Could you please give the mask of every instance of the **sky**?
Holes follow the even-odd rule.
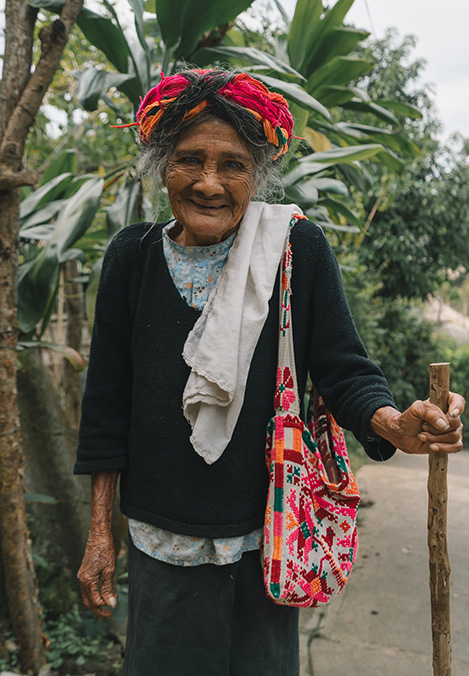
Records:
[[[444,126],[443,139],[457,131],[469,138],[469,41],[467,32],[469,24],[469,0],[355,0],[354,4],[347,15],[346,21],[366,30],[378,39],[383,37],[387,28],[395,26],[402,37],[409,34],[416,35],[417,45],[412,55],[415,59],[424,58],[427,64],[421,80],[425,83],[431,83],[434,87],[434,97],[439,117]],[[280,0],[288,13],[292,16],[297,0]]]

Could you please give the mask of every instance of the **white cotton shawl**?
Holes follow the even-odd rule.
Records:
[[[210,465],[219,459],[230,441],[242,407],[251,360],[268,313],[268,307],[289,229],[289,224],[294,214],[302,214],[301,209],[295,205],[271,205],[261,202],[251,202],[247,209],[223,270],[210,296],[200,317],[189,334],[183,350],[183,356],[191,371],[183,395],[183,411],[192,428],[191,442],[196,452]]]

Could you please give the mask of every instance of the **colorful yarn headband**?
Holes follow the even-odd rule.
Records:
[[[233,79],[217,91],[219,95],[247,110],[262,123],[264,132],[267,140],[279,149],[273,160],[288,152],[288,143],[293,134],[293,119],[286,101],[282,95],[269,91],[266,86],[246,73],[238,73]],[[182,73],[166,77],[162,73],[160,83],[149,91],[143,99],[136,115],[137,122],[118,126],[122,127],[139,126],[141,143],[149,144],[153,130],[158,126],[165,112],[186,88],[190,83],[188,78]],[[210,105],[209,101],[203,100],[182,116],[182,121],[190,119]],[[207,78],[216,76],[217,72],[213,70],[195,69],[194,72]]]

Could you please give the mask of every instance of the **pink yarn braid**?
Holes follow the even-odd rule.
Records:
[[[245,73],[241,73],[235,76],[233,80],[220,90],[220,95],[245,108],[258,113],[262,120],[268,120],[274,130],[279,126],[286,131],[289,139],[292,135],[294,122],[286,101],[282,95],[269,91],[264,84]]]
[[[219,95],[244,108],[249,111],[262,123],[267,140],[279,149],[274,159],[288,151],[288,143],[293,134],[293,126],[294,122],[286,101],[282,95],[271,91],[262,83],[246,73],[238,73],[230,82],[220,89]],[[149,143],[153,129],[158,125],[165,111],[188,86],[189,81],[182,73],[167,77],[162,74],[160,83],[156,86],[149,90],[141,102],[136,116],[137,122],[126,126],[131,126],[138,124],[140,131],[140,138],[143,143]],[[205,108],[208,102],[204,101],[185,114],[184,119],[189,119]],[[195,69],[194,72],[209,77],[213,71],[209,69]]]

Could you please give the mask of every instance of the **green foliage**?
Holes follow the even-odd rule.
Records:
[[[42,551],[41,544],[34,542],[33,547],[33,561],[39,585],[39,600],[42,612],[42,627],[46,648],[47,664],[60,676],[83,676],[91,674],[95,676],[117,676],[122,673],[122,648],[120,643],[112,633],[107,622],[100,621],[89,611],[83,611],[77,590],[70,572],[51,560],[47,552]],[[123,618],[127,613],[127,573],[125,556],[119,556],[116,565],[115,585],[119,600],[118,608],[113,612],[114,630],[120,631],[123,626]],[[8,626],[2,627],[0,638],[0,671],[15,671],[18,664],[18,650],[13,633]],[[35,496],[35,500],[47,498],[51,496]]]
[[[376,66],[365,78],[356,84],[361,90],[365,90],[371,98],[380,99],[380,103],[405,120],[406,128],[412,127],[413,133],[421,137],[428,133],[430,124],[433,131],[437,130],[439,126],[431,96],[429,87],[421,84],[425,63],[424,59],[416,59],[411,56],[417,44],[415,36],[407,35],[400,40],[396,29],[388,29],[382,39],[369,41],[363,46],[357,46],[357,53],[363,58],[372,60]]]
[[[367,460],[368,457],[363,447],[357,440],[353,434],[349,430],[344,430],[344,434],[347,447],[347,450],[352,470],[355,474],[363,465]]]
[[[269,88],[282,94],[292,102],[304,109],[308,112],[312,111],[323,118],[329,119],[329,114],[326,108],[312,96],[299,84],[290,82],[284,82],[261,73],[256,73],[256,77],[263,82]]]
[[[189,57],[194,51],[200,36],[216,27],[223,25],[235,19],[238,15],[252,4],[252,0],[225,0],[221,2],[214,0],[200,0],[196,3],[191,0],[156,0],[156,12],[166,49],[171,49],[176,58],[182,58]]]
[[[280,0],[256,0],[247,11],[237,17],[233,27],[223,37],[222,45],[247,46],[255,48],[265,53],[279,56],[279,48],[283,49],[281,59],[288,63],[288,57],[286,53],[285,30],[290,25],[290,21],[284,10]]]
[[[422,298],[435,293],[450,271],[458,269],[461,275],[468,266],[462,252],[467,250],[469,238],[469,154],[463,140],[454,138],[450,146],[445,147],[434,136],[440,127],[427,89],[420,84],[424,62],[420,60],[411,60],[410,53],[416,43],[410,35],[399,41],[393,31],[388,31],[383,40],[370,42],[360,53],[378,64],[373,72],[356,85],[356,90],[365,86],[369,95],[383,97],[385,106],[393,111],[400,118],[409,138],[414,139],[422,149],[422,153],[406,164],[398,179],[386,174],[382,165],[376,164],[373,168],[373,174],[381,176],[364,204],[365,210],[371,212],[374,205],[379,207],[371,221],[367,236],[361,242],[358,259],[367,266],[378,271],[381,280],[380,295],[387,297]],[[360,124],[356,113],[350,128],[366,132],[372,123],[371,116],[360,113]],[[406,139],[402,136],[396,145],[387,143],[395,152]],[[417,106],[420,112],[417,117],[413,112]],[[375,131],[373,137],[380,140]]]
[[[22,369],[27,368],[27,360],[26,356],[29,350],[41,348],[47,349],[59,354],[73,367],[74,371],[79,372],[84,370],[87,364],[86,360],[74,349],[72,347],[40,340],[31,340],[33,341],[20,340],[17,345],[19,368]],[[25,495],[25,499],[28,500],[28,499]]]
[[[35,341],[22,340],[19,345],[20,351],[36,347],[44,347],[60,353],[69,361],[76,370],[82,370],[85,365],[80,355],[71,348],[38,340],[43,335],[55,306],[60,282],[60,269],[67,260],[78,259],[96,271],[101,268],[95,261],[102,256],[107,242],[122,228],[138,219],[140,200],[140,185],[130,172],[120,172],[104,185],[104,180],[98,176],[74,176],[77,165],[77,153],[72,150],[65,150],[51,162],[41,181],[39,188],[28,193],[21,202],[20,215],[21,219],[20,236],[21,241],[18,286],[18,317],[21,333],[32,337],[41,322]],[[103,208],[103,189],[110,189],[124,175],[124,181]],[[92,279],[87,294],[93,305],[96,291],[96,280]],[[82,282],[88,281],[86,274],[81,277]]]
[[[105,627],[98,624],[98,620],[86,623],[80,616],[77,603],[71,609],[53,620],[46,612],[43,617],[43,628],[48,647],[46,651],[47,665],[61,676],[77,676],[91,672],[98,676],[117,676],[122,673],[122,661],[120,647],[108,636]],[[0,671],[10,671],[19,665],[18,650],[14,640],[13,632],[9,630],[4,633],[1,640],[8,646],[8,657],[0,657]],[[35,556],[35,563],[38,564],[38,560]]]
[[[95,176],[85,180],[75,193],[68,197],[70,185],[74,180],[70,174],[63,174],[44,185],[39,191],[42,195],[38,201],[34,191],[24,200],[29,203],[23,210],[29,217],[20,227],[20,237],[30,244],[23,251],[23,260],[20,264],[18,278],[18,323],[23,334],[31,334],[38,322],[42,321],[41,336],[44,331],[55,303],[55,298],[58,290],[60,267],[68,260],[81,258],[82,252],[72,247],[82,236],[91,225],[99,205],[103,187],[103,180]],[[50,223],[50,213],[44,206],[51,207],[53,202],[55,222]],[[31,226],[31,205],[35,202],[36,218]],[[43,246],[31,247],[31,241],[45,241]]]
[[[63,58],[45,97],[46,106],[41,110],[28,137],[25,160],[28,166],[36,170],[41,177],[41,183],[45,181],[44,175],[52,163],[67,150],[75,155],[76,165],[73,169],[67,169],[75,175],[96,172],[103,176],[117,167],[127,166],[135,158],[135,134],[130,130],[114,130],[109,126],[115,118],[116,110],[123,116],[131,114],[131,105],[125,95],[114,89],[107,92],[106,101],[100,102],[98,108],[94,111],[86,113],[78,107],[74,93],[76,85],[73,73],[79,70],[86,70],[92,66],[98,70],[112,71],[113,67],[102,52],[88,42],[76,25],[65,48]],[[41,12],[37,30],[41,29],[47,22]],[[54,175],[61,173],[54,169]],[[52,125],[50,119],[54,120]]]
[[[327,61],[331,62],[331,55],[334,59],[334,52],[335,40],[330,41],[330,36],[334,34],[335,29],[341,26],[347,13],[353,4],[354,0],[339,0],[325,10],[321,0],[298,0],[289,33],[288,49],[290,57],[295,68],[304,73],[313,73],[320,69]],[[346,45],[346,54],[350,50],[350,46]]]
[[[25,502],[31,503],[44,504],[57,504],[58,500],[52,496],[47,494],[34,493],[26,492],[25,495]]]
[[[289,75],[298,82],[305,81],[305,78],[287,63],[276,57],[270,54],[253,47],[235,46],[229,46],[221,45],[214,48],[207,47],[198,51],[194,56],[198,63],[202,64],[203,62],[210,63],[213,57],[221,57],[225,56],[229,60],[239,66],[249,64],[260,67],[264,67],[268,70],[285,75]],[[327,112],[320,111],[327,116]]]
[[[431,362],[440,361],[444,355],[444,350],[443,346],[434,333],[433,325],[415,315],[404,301],[394,300],[390,302],[383,302],[383,311],[378,323],[378,330],[381,334],[379,349],[378,362],[386,375],[397,404],[402,409],[406,408],[416,399],[426,399],[428,395],[428,367]]]
[[[19,666],[19,649],[15,642],[15,637],[13,631],[10,629],[3,632],[3,634],[0,640],[4,645],[0,659],[0,671],[9,671]]]
[[[382,279],[381,295],[389,297],[424,298],[429,294],[433,294],[447,277],[448,271],[458,269],[461,265],[467,272],[467,261],[461,252],[467,251],[469,239],[469,163],[461,153],[454,152],[434,159],[431,167],[425,166],[427,162],[411,164],[406,170],[400,182],[391,184],[389,189],[392,193],[383,208],[378,210],[373,220],[370,237],[366,238],[360,250],[360,259],[367,265],[371,265],[378,270]]]
[[[114,643],[104,638],[101,632],[85,633],[77,605],[73,605],[73,609],[56,619],[45,618],[45,626],[47,639],[50,643],[47,652],[47,661],[52,668],[57,669],[65,666],[67,673],[72,667],[74,675],[77,668],[84,667],[88,669],[101,660],[103,650],[114,648]],[[118,663],[115,670],[107,673],[120,674]]]

